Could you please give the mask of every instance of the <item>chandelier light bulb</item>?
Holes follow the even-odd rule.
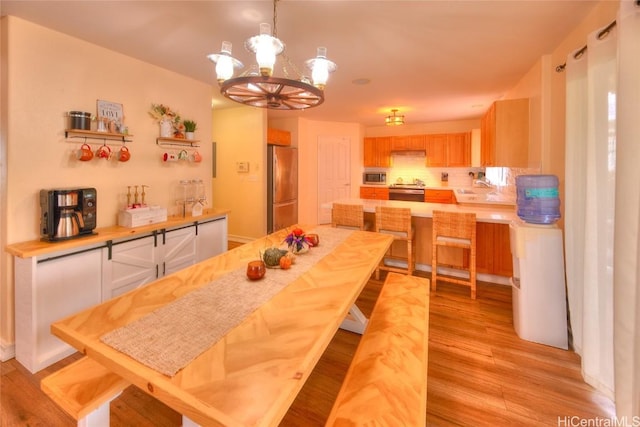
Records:
[[[272,76],[276,58],[284,49],[284,45],[278,38],[271,36],[271,25],[267,23],[260,23],[260,35],[252,37],[246,41],[246,47],[248,49],[256,54],[256,58],[261,76]]]
[[[326,47],[318,47],[317,52],[317,57],[307,61],[306,62],[307,67],[312,70],[312,78],[314,86],[324,91],[330,73],[336,70],[337,67],[335,63],[326,58],[326,54],[327,50]]]
[[[232,43],[227,41],[223,41],[220,53],[208,55],[208,58],[216,64],[215,71],[216,69],[216,77],[219,84],[233,77],[234,68],[242,68],[243,64],[239,61],[231,56],[232,50]]]

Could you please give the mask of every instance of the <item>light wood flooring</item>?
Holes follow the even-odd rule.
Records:
[[[558,422],[568,417],[579,417],[583,419],[610,418],[614,412],[612,403],[583,382],[580,375],[579,358],[575,353],[520,340],[513,330],[511,312],[511,290],[507,286],[479,283],[477,301],[470,300],[468,288],[446,283],[438,285],[438,292],[430,296],[430,324],[427,420],[429,426],[553,426],[570,424]],[[46,397],[39,389],[39,379],[77,358],[77,353],[33,376],[14,359],[1,364],[1,389],[0,426],[74,426],[75,422]],[[310,378],[282,422],[281,426],[323,426],[359,340],[359,335],[339,330]],[[179,426],[181,421],[179,414],[134,387],[129,387],[111,405],[112,426]],[[371,279],[357,302],[364,314],[370,314],[382,284]]]

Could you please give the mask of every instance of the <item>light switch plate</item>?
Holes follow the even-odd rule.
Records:
[[[236,167],[237,172],[240,173],[248,173],[249,171],[249,162],[237,162]]]

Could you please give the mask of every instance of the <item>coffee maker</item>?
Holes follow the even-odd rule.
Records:
[[[93,231],[96,227],[96,215],[97,193],[95,188],[81,188],[77,189],[57,189],[40,191],[41,223],[40,227],[42,240],[53,241],[66,240],[94,233]]]

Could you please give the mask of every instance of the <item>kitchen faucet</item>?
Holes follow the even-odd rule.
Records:
[[[487,181],[483,179],[478,179],[473,181],[474,185],[480,186],[488,188],[492,188],[493,187],[492,184]]]

